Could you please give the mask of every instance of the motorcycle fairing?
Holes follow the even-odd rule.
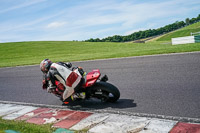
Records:
[[[93,85],[99,78],[101,74],[100,73],[99,69],[96,69],[91,72],[87,73],[86,77],[86,81],[84,85],[82,86],[84,87],[88,87]]]

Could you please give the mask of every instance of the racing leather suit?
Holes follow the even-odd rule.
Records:
[[[65,88],[65,89],[62,96],[63,101],[67,99],[69,97],[74,93],[74,88],[78,86],[78,85],[81,81],[82,76],[81,75],[78,70],[78,69],[73,70],[75,71],[70,70],[71,66],[71,64],[67,63],[60,62],[56,63],[52,63],[48,72],[45,76],[44,74],[43,85],[43,89],[47,88],[48,91],[56,88],[55,82],[56,80],[63,84]]]

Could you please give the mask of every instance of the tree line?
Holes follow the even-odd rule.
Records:
[[[186,18],[185,21],[176,21],[176,22],[165,26],[157,29],[150,29],[142,31],[135,32],[129,35],[125,36],[116,35],[109,37],[108,37],[101,39],[98,38],[94,39],[92,38],[84,41],[89,42],[125,42],[132,41],[136,40],[150,37],[159,35],[176,30],[185,26],[187,26],[189,25],[200,21],[200,14],[195,18],[191,18],[193,19]]]

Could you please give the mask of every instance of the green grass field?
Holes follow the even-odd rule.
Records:
[[[159,41],[158,42],[142,43],[138,44],[134,43],[123,43],[101,42],[71,42],[67,41],[65,42],[59,41],[55,41],[47,42],[49,41],[43,42],[27,42],[5,43],[0,43],[0,67],[6,67],[24,65],[28,65],[39,64],[43,59],[48,58],[55,62],[58,61],[76,61],[87,60],[100,59],[113,58],[124,57],[135,56],[150,55],[157,54],[174,53],[183,52],[200,51],[200,43],[180,45],[173,46],[170,44],[165,44]]]
[[[0,67],[16,66],[23,65],[28,65],[39,64],[43,59],[48,58],[55,62],[58,61],[76,61],[85,60],[102,59],[111,58],[124,57],[135,56],[148,55],[157,54],[172,53],[183,52],[200,51],[200,43],[193,44],[189,44],[173,46],[170,44],[162,44],[162,42],[155,42],[135,44],[136,43],[125,43],[91,42],[67,42],[69,41],[63,42],[56,41],[54,42],[28,42],[6,43],[0,43]]]

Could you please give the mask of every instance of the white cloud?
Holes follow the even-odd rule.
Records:
[[[179,5],[185,2],[184,1],[178,0],[173,1],[171,0],[172,1],[157,2],[137,3],[135,4],[134,2],[130,1],[117,2],[113,1],[105,2],[105,1],[101,3],[92,2],[88,5],[89,4],[79,6],[72,8],[71,12],[76,13],[75,17],[76,15],[75,21],[69,24],[73,27],[83,28],[95,26],[101,26],[118,24],[117,28],[126,29],[130,29],[137,25],[146,21],[151,21],[151,19],[162,19],[166,17],[179,15],[184,13],[186,9],[185,7],[177,9],[178,5]],[[91,12],[87,12],[89,8]],[[148,26],[143,26],[146,27]]]
[[[48,24],[46,28],[57,28],[62,27],[68,23],[64,22],[53,22],[49,24]]]
[[[35,1],[31,0],[33,1],[29,1],[13,6],[6,9],[0,10],[0,13],[3,13],[14,10],[21,8],[22,8],[36,4],[46,1],[47,0],[33,0]]]

